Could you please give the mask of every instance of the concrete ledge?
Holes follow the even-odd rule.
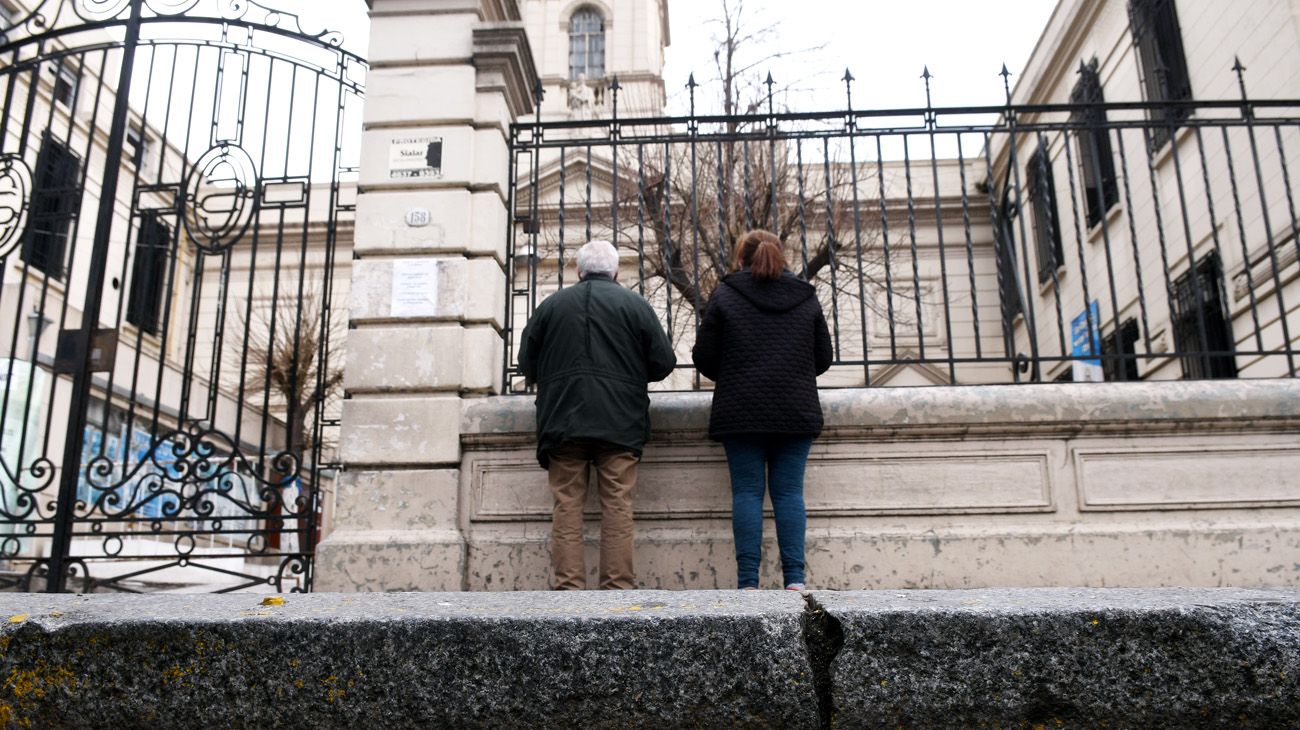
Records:
[[[289,595],[282,606],[262,606],[260,596],[0,596],[1,647],[0,723],[24,727],[250,727],[357,728],[459,727],[502,728],[579,727],[817,727],[817,708],[803,633],[805,603],[797,593],[698,592],[694,593],[336,594]]]
[[[248,727],[1022,727],[1285,727],[1300,724],[1300,590],[1130,590],[1035,589],[1024,590],[808,593],[761,591],[289,595],[280,606],[261,604],[261,596],[0,595],[0,721],[9,727],[187,727],[200,717],[205,725]]]
[[[1044,428],[1077,432],[1117,426],[1155,428],[1193,423],[1275,421],[1300,424],[1300,380],[1267,380],[959,386],[955,387],[826,389],[819,392],[828,437],[838,429],[866,430],[883,437],[896,432],[945,431],[1025,432]],[[461,431],[465,435],[531,434],[535,428],[533,396],[501,396],[463,401]],[[711,393],[707,392],[651,394],[652,426],[656,439],[675,432],[707,432]]]
[[[899,727],[1142,727],[1146,728],[1297,727],[1300,719],[1300,592],[1289,590],[1015,589],[1011,590],[814,593],[834,658],[823,671],[836,727],[894,728]]]

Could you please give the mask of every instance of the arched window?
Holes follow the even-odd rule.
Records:
[[[605,75],[605,54],[604,21],[600,13],[594,8],[584,7],[573,14],[570,20],[569,27],[570,50],[569,54],[570,80],[576,80],[583,74],[588,79],[600,79]]]

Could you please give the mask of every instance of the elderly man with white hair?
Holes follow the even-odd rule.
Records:
[[[642,449],[649,435],[649,401],[646,384],[668,377],[676,363],[674,352],[651,307],[640,296],[618,284],[618,252],[608,241],[594,240],[581,247],[576,257],[580,283],[552,294],[540,304],[524,330],[519,357],[522,371],[529,383],[537,385],[537,454],[540,465],[547,470],[554,499],[551,553],[555,589],[584,589],[586,580],[582,525],[590,468],[594,464],[601,510],[599,585],[603,590],[636,588],[633,558],[633,519],[631,499]]]

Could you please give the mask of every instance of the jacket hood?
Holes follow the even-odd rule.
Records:
[[[723,279],[723,283],[738,293],[760,310],[771,312],[784,312],[793,309],[814,295],[815,291],[813,286],[799,279],[789,271],[784,271],[777,280],[757,280],[747,271],[739,271],[728,275]]]

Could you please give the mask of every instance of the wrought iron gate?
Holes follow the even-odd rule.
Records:
[[[309,590],[323,493],[331,487],[328,444],[339,384],[335,246],[339,228],[351,221],[350,189],[366,63],[343,48],[339,33],[306,31],[296,16],[247,0],[30,0],[0,24],[0,374],[0,585],[17,590]]]

